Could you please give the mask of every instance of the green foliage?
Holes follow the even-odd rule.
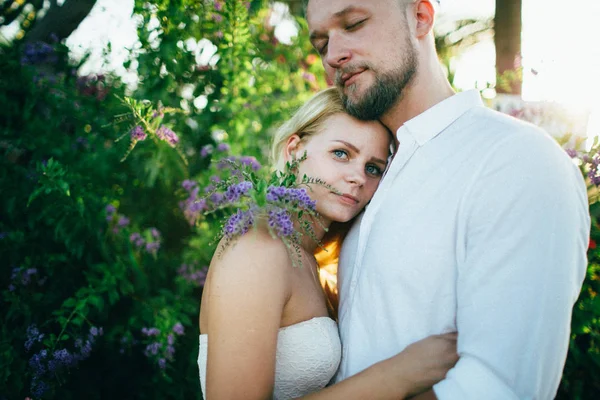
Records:
[[[198,311],[205,266],[214,252],[215,223],[189,224],[180,205],[182,182],[190,177],[210,177],[210,157],[200,155],[199,148],[225,141],[231,145],[231,154],[245,154],[266,161],[264,151],[272,128],[283,120],[314,91],[323,86],[321,70],[304,32],[290,45],[279,44],[268,21],[270,11],[268,2],[225,1],[220,9],[212,2],[182,1],[137,2],[141,46],[125,66],[138,69],[139,86],[128,93],[118,78],[111,75],[78,76],[65,46],[15,43],[0,48],[0,183],[1,187],[0,252],[4,272],[0,277],[0,296],[2,303],[0,354],[0,398],[113,398],[182,399],[201,398],[196,364]],[[209,52],[213,42],[217,52],[209,61],[200,63],[203,52]]]
[[[597,221],[600,216],[600,193],[597,185],[600,183],[598,176],[598,165],[600,161],[600,145],[597,136],[590,150],[586,151],[571,151],[578,163],[588,185],[588,195],[592,220],[590,243],[588,251],[588,264],[587,274],[578,300],[573,310],[570,346],[561,384],[557,399],[582,400],[595,399],[600,391],[600,295],[600,250],[597,246],[600,241],[600,226]],[[566,144],[570,139],[570,134],[558,141]],[[576,142],[574,148],[581,148],[582,142]]]

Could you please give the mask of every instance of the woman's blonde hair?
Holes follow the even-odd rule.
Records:
[[[296,134],[303,139],[319,132],[324,121],[335,114],[346,113],[342,101],[336,88],[329,88],[317,93],[298,109],[290,119],[279,127],[274,136],[271,151],[271,164],[276,170],[283,171],[285,167],[284,147],[287,141],[292,135]]]

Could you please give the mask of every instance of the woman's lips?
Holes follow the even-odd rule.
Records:
[[[359,203],[359,200],[355,197],[351,195],[347,194],[341,194],[343,195],[338,195],[341,201],[347,204],[351,205],[355,205]]]

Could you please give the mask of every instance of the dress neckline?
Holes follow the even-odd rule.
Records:
[[[297,323],[283,327],[280,327],[278,331],[281,332],[288,330],[291,328],[295,328],[319,321],[320,320],[326,319],[330,320],[335,323],[335,320],[328,316],[317,316],[319,317],[314,317],[307,320],[301,321]],[[198,335],[201,337],[205,337],[209,334],[202,334]]]

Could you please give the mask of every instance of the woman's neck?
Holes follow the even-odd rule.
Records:
[[[318,221],[313,217],[308,217],[314,236],[309,235],[302,230],[298,221],[295,222],[295,227],[298,231],[303,233],[300,244],[303,249],[309,254],[313,254],[322,240],[325,234],[331,223],[331,222],[324,219]]]

